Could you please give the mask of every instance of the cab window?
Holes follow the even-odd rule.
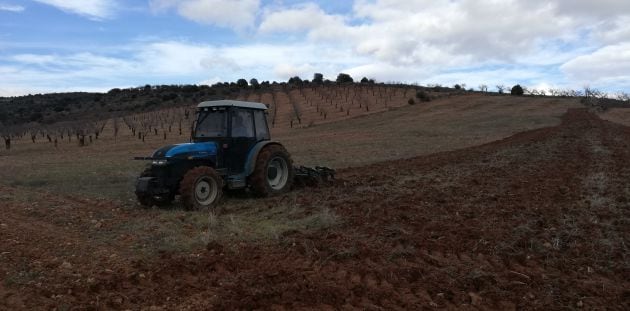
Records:
[[[265,140],[269,140],[270,138],[267,125],[266,118],[265,114],[263,110],[258,110],[254,112],[255,119],[256,133],[256,137],[258,141]]]
[[[205,109],[204,111],[200,111],[199,114],[195,131],[195,137],[199,138],[210,137],[225,137],[227,130],[227,112],[223,109]]]
[[[232,116],[232,137],[245,137],[254,138],[254,124],[252,115],[251,111],[243,109],[234,109]]]

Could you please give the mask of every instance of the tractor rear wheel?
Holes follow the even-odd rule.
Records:
[[[136,192],[136,196],[138,201],[142,206],[146,208],[150,208],[155,205],[155,206],[162,207],[170,205],[174,199],[175,195],[172,193],[167,194],[158,196],[145,193]],[[150,167],[147,167],[140,175],[140,177],[151,177],[152,175]]]
[[[218,203],[222,195],[223,181],[213,168],[206,166],[200,166],[192,169],[187,172],[180,183],[180,189],[179,189],[182,201],[185,208],[191,210],[206,210],[217,213],[221,212],[218,208]]]
[[[293,165],[291,157],[284,147],[280,145],[271,145],[262,149],[258,155],[254,171],[250,177],[250,184],[255,193],[260,196],[270,196],[286,192],[291,188],[294,177]]]

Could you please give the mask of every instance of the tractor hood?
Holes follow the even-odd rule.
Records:
[[[218,148],[216,142],[204,142],[202,143],[187,143],[171,145],[165,146],[155,151],[152,156],[154,158],[204,158],[215,156],[217,155],[217,150]]]

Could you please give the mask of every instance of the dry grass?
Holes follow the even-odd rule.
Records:
[[[568,108],[581,107],[577,100],[569,99],[539,98],[518,98],[507,96],[487,96],[473,95],[446,98],[412,106],[407,106],[381,113],[360,117],[342,122],[319,125],[308,128],[290,131],[284,130],[275,132],[275,138],[283,142],[292,154],[295,161],[309,165],[327,165],[335,167],[351,167],[375,162],[459,149],[498,140],[522,131],[559,124],[559,118]]]
[[[208,222],[207,241],[225,240],[240,241],[279,241],[285,233],[298,231],[306,233],[330,228],[340,223],[339,217],[333,212],[327,208],[317,206],[299,206],[292,202],[284,202],[271,207],[253,206],[240,209],[233,213],[223,215]]]

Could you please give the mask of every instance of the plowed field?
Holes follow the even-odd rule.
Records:
[[[151,256],[140,256],[143,232],[121,231],[119,226],[152,219],[157,225],[142,230],[158,230],[161,211],[144,211],[118,207],[105,201],[30,192],[6,186],[0,188],[3,205],[0,232],[0,273],[5,279],[0,284],[0,309],[147,309],[151,310],[263,308],[292,310],[301,308],[374,310],[472,307],[486,309],[558,309],[591,308],[630,309],[630,145],[630,128],[603,120],[585,110],[569,109],[558,126],[529,131],[476,147],[341,170],[334,186],[300,190],[283,197],[253,201],[262,211],[287,202],[296,209],[289,218],[304,218],[318,210],[319,221],[333,224],[309,230],[285,230],[274,241],[261,243],[244,239],[208,239],[208,243],[183,252],[161,251]],[[190,224],[188,214],[182,213],[180,230],[193,236],[199,229]],[[220,222],[235,222],[226,215]]]

